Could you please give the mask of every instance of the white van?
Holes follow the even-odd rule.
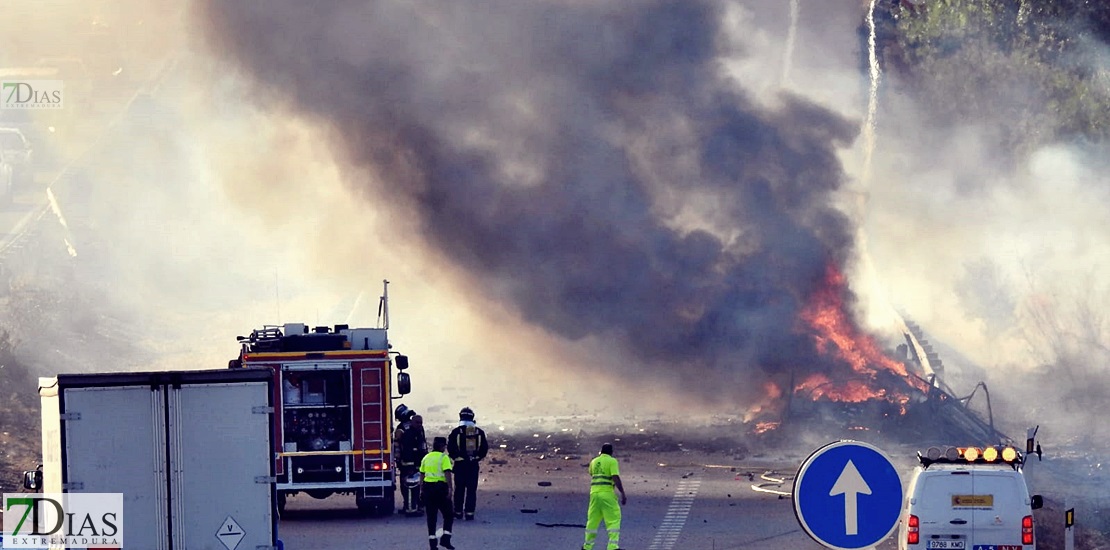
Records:
[[[1024,459],[1013,447],[951,448],[942,451],[934,447],[924,457],[919,454],[920,464],[912,472],[899,525],[899,550],[1036,550],[1032,510],[1042,507],[1042,496],[1029,494],[1022,470]]]

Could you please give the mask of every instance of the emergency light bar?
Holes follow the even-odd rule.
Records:
[[[937,463],[960,464],[1007,464],[1015,467],[1023,463],[1022,455],[1015,447],[1008,446],[960,447],[929,447],[924,454],[918,451],[918,457],[923,467],[927,468],[931,465]]]

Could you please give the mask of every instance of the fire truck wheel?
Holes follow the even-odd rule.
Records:
[[[386,494],[380,498],[375,498],[356,496],[356,505],[360,513],[364,515],[383,516],[388,516],[393,514],[395,510],[394,505],[394,491],[391,489],[386,491]]]
[[[395,510],[395,490],[391,488],[386,491],[383,499],[378,504],[377,514],[381,516],[388,516],[393,514]]]
[[[376,512],[377,510],[376,502],[372,499],[356,496],[356,505],[361,515],[370,515]]]
[[[284,514],[286,506],[287,500],[287,493],[279,491],[277,495],[277,506],[279,515]]]

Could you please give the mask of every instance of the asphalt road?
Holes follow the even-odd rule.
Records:
[[[629,500],[623,511],[621,546],[625,549],[665,550],[694,548],[711,550],[742,549],[750,550],[823,549],[802,530],[795,517],[791,498],[751,489],[764,472],[777,469],[791,474],[798,464],[791,459],[778,461],[737,461],[710,454],[622,454],[617,451]],[[489,458],[507,462],[502,465],[485,464],[480,481],[477,520],[458,523],[454,530],[454,545],[461,549],[569,549],[582,547],[588,490],[585,460],[540,459],[537,455],[515,455],[494,451]],[[323,501],[300,495],[290,499],[279,526],[279,535],[287,549],[380,549],[427,548],[425,519],[400,516],[369,518],[357,516],[352,497],[337,495]],[[892,538],[877,548],[896,548]],[[788,482],[781,490],[791,490]]]

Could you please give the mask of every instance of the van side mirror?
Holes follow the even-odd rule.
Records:
[[[411,392],[411,386],[410,375],[405,372],[400,372],[397,376],[397,386],[399,394],[403,396]]]
[[[38,491],[42,488],[43,476],[41,464],[36,470],[24,472],[24,476],[23,485],[25,489],[32,491]]]
[[[1033,495],[1031,498],[1031,509],[1035,510],[1043,507],[1043,499],[1041,495]]]
[[[1026,452],[1026,456],[1033,454],[1038,455],[1038,461],[1042,460],[1042,450],[1040,444],[1036,442],[1036,435],[1039,430],[1039,424],[1036,427],[1027,429]]]

